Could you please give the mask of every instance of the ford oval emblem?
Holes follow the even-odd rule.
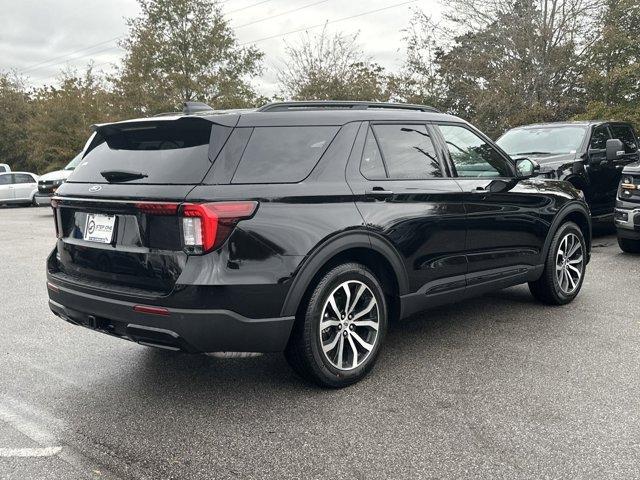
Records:
[[[89,188],[90,193],[91,192],[97,192],[101,190],[102,188],[102,186],[98,185],[94,185]]]

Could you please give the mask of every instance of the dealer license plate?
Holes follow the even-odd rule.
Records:
[[[114,215],[92,214],[87,214],[86,223],[84,233],[84,240],[101,243],[111,243],[113,236],[114,227],[116,218]]]

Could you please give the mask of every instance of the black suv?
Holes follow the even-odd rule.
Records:
[[[547,304],[567,304],[579,293],[590,256],[590,216],[585,202],[569,183],[531,178],[534,166],[528,159],[517,163],[467,122],[426,107],[392,104],[309,102],[269,104],[255,111],[158,117],[98,125],[83,154],[83,161],[53,199],[58,242],[47,261],[50,309],[63,320],[146,345],[189,352],[237,351],[248,352],[284,351],[291,366],[302,375],[324,386],[341,387],[359,380],[371,369],[383,343],[388,323],[433,306],[527,282],[534,296]]]
[[[577,122],[537,124],[518,127],[508,131],[495,142],[514,158],[526,157],[536,161],[541,166],[540,175],[547,178],[565,180],[584,193],[587,202],[594,218],[611,220],[613,213],[622,170],[624,166],[639,159],[637,136],[631,124],[619,122],[585,121]]]
[[[631,253],[640,253],[640,162],[638,163],[626,166],[623,172],[616,204],[615,217],[615,221],[619,246],[623,251]]]

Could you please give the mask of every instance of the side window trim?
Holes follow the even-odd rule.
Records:
[[[436,148],[436,153],[440,159],[441,164],[444,168],[445,176],[442,178],[457,178],[455,168],[449,154],[446,142],[440,131],[437,127],[437,123],[433,121],[429,121],[427,124],[427,128],[429,132],[434,140],[434,145]]]
[[[443,135],[439,128],[435,128],[441,125],[448,125],[460,127],[465,129],[477,136],[482,140],[488,143],[490,147],[496,151],[509,167],[511,171],[511,177],[498,176],[489,178],[496,179],[513,179],[516,175],[516,171],[514,162],[509,156],[504,154],[502,150],[495,146],[493,141],[492,141],[480,131],[465,123],[444,121],[433,121],[429,123],[438,131],[438,135],[444,147],[444,154],[446,157],[450,166],[452,178],[461,179],[469,179],[480,178],[478,177],[469,177],[459,176],[456,168]]]

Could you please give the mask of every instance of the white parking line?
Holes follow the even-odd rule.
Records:
[[[0,447],[0,459],[14,457],[34,458],[39,457],[49,457],[64,462],[73,468],[84,474],[82,478],[87,478],[87,472],[93,472],[100,471],[99,475],[106,480],[116,480],[120,478],[111,472],[109,468],[104,465],[99,465],[76,449],[65,444],[61,446],[61,439],[54,433],[55,429],[64,429],[64,423],[45,412],[24,402],[4,396],[0,396],[0,426],[4,422],[33,441],[38,445],[34,448],[12,448]],[[130,473],[126,478],[148,478],[143,475]],[[49,427],[54,427],[54,431],[50,430]]]
[[[50,445],[54,445],[58,443],[56,437],[51,433],[40,427],[34,422],[22,416],[6,405],[0,403],[0,419],[12,426],[16,430],[20,432],[41,446]]]
[[[62,451],[62,447],[46,447],[42,448],[0,448],[0,458],[21,457],[48,457],[56,455]]]

